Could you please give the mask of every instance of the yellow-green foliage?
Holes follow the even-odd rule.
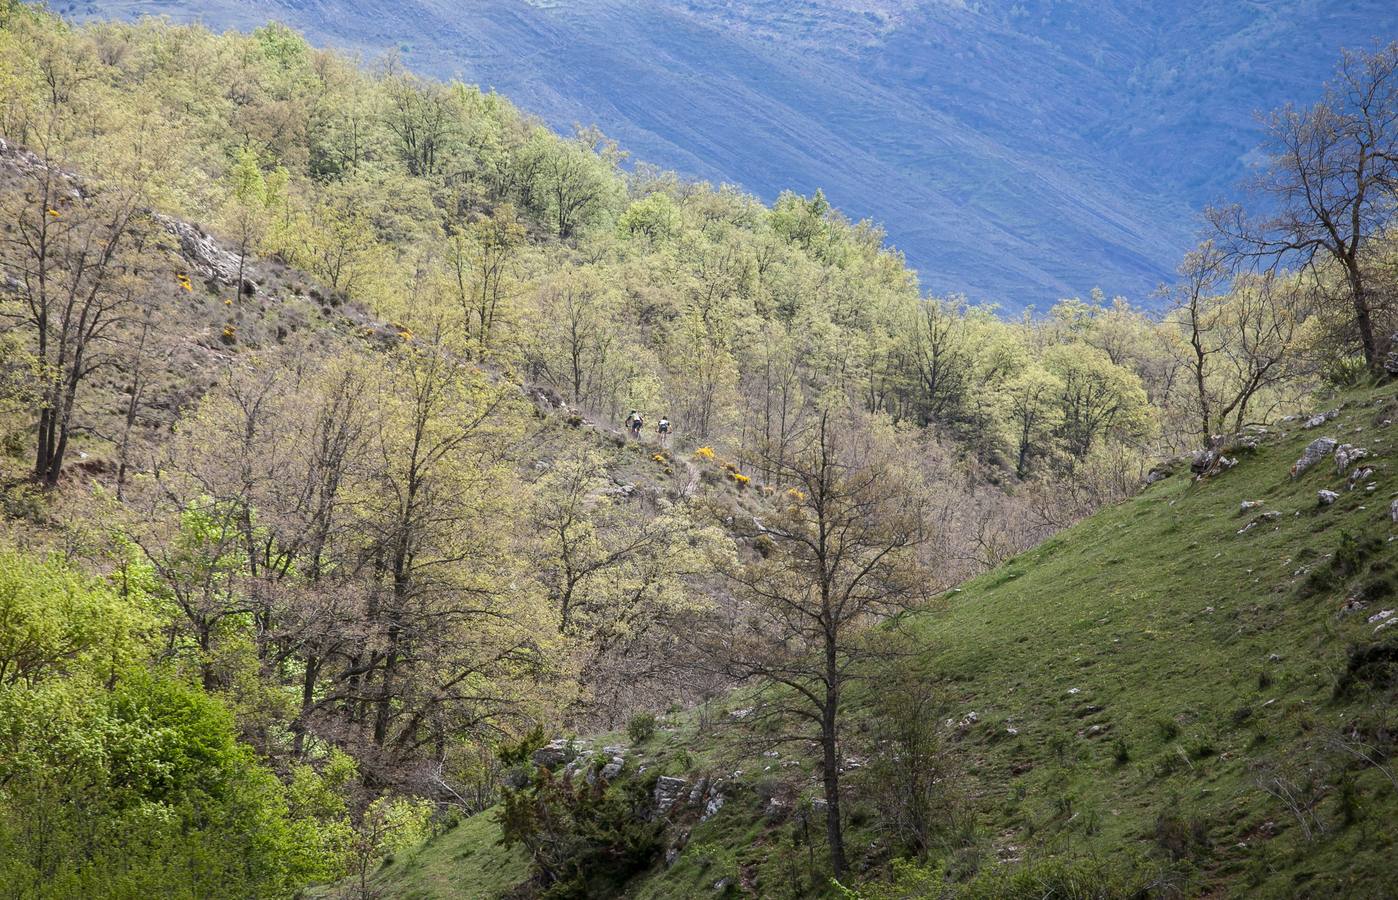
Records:
[[[466,85],[430,82],[395,70],[373,74],[277,25],[227,36],[151,20],[67,28],[42,14],[15,18],[0,33],[0,72],[10,87],[0,120],[7,136],[22,143],[38,139],[40,123],[52,120],[46,79],[58,78],[68,90],[54,147],[72,166],[118,177],[159,169],[151,199],[159,208],[217,224],[236,253],[275,252],[313,275],[328,294],[357,300],[397,323],[402,340],[430,333],[476,358],[494,360],[605,416],[619,418],[629,406],[668,415],[684,439],[707,445],[736,445],[735,428],[760,422],[760,439],[778,439],[788,422],[771,414],[821,394],[857,395],[871,409],[951,435],[980,460],[1031,473],[1081,471],[1096,447],[1135,454],[1143,446],[1176,449],[1197,440],[1188,379],[1174,377],[1189,349],[1177,317],[1157,323],[1125,303],[1101,296],[1063,302],[1038,322],[1007,322],[954,298],[928,298],[873,224],[848,222],[821,196],[784,195],[770,208],[729,188],[684,184],[670,174],[624,174],[621,150],[592,129],[561,138],[525,117],[505,99]],[[1207,324],[1215,341],[1248,326],[1248,305],[1224,297],[1215,300]],[[1226,395],[1231,370],[1221,365],[1209,374],[1210,390]],[[1254,409],[1287,399],[1270,381]],[[1086,394],[1104,398],[1096,409],[1082,409]]]

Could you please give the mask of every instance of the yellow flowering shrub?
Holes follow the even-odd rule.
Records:
[[[706,461],[712,461],[715,457],[714,450],[710,447],[699,447],[695,452],[695,456]]]

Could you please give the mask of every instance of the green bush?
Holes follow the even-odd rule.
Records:
[[[656,729],[657,721],[654,714],[642,712],[632,716],[627,725],[627,733],[632,742],[636,744],[643,744],[653,736]]]
[[[649,866],[660,853],[664,824],[645,815],[650,795],[645,784],[634,781],[608,783],[597,777],[589,782],[537,768],[530,783],[519,790],[505,789],[498,817],[506,847],[521,845],[530,857],[532,876],[543,897],[558,900],[612,895],[631,876]]]

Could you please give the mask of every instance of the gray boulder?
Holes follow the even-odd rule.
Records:
[[[1292,478],[1298,477],[1307,470],[1334,452],[1338,443],[1335,438],[1323,437],[1312,441],[1305,449],[1302,455],[1291,468],[1290,473]]]
[[[1196,452],[1193,456],[1190,465],[1191,472],[1200,479],[1206,476],[1217,466],[1221,454],[1215,449],[1207,449]]]
[[[684,793],[688,783],[685,779],[669,776],[662,776],[656,780],[653,796],[653,801],[657,814],[667,813]]]
[[[1342,444],[1335,449],[1334,454],[1338,474],[1344,475],[1352,463],[1367,456],[1368,450],[1348,444]]]
[[[1327,506],[1332,504],[1339,498],[1336,492],[1328,490],[1320,490],[1318,493],[1318,503],[1322,506]]]
[[[1158,463],[1149,471],[1144,480],[1146,485],[1151,485],[1168,478],[1175,474],[1190,458],[1186,456],[1179,456]]]
[[[567,742],[561,739],[557,739],[533,752],[531,758],[536,766],[553,769],[572,761],[576,756],[576,750]]]

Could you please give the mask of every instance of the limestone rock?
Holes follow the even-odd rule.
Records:
[[[1384,358],[1383,365],[1385,372],[1391,376],[1398,376],[1398,348],[1389,351]],[[1394,334],[1390,340],[1396,345],[1398,345],[1398,334]]]
[[[608,782],[615,779],[621,772],[625,765],[625,761],[624,756],[612,756],[610,761],[602,768],[600,774],[602,779]]]
[[[1374,468],[1369,466],[1360,466],[1353,470],[1348,479],[1348,488],[1352,490],[1361,482],[1365,482],[1375,474]]]
[[[557,739],[534,751],[531,758],[535,765],[545,768],[556,768],[573,760],[576,756],[576,750],[562,739]]]
[[[1317,495],[1319,505],[1326,506],[1333,504],[1338,497],[1336,492],[1328,490],[1320,490]]]
[[[1185,463],[1189,461],[1189,457],[1179,456],[1160,462],[1153,466],[1144,479],[1145,485],[1151,485],[1170,477],[1180,470]]]
[[[688,781],[681,778],[669,776],[662,776],[656,780],[653,796],[653,801],[657,814],[667,813],[682,795],[688,785]]]
[[[1305,449],[1302,455],[1291,468],[1290,472],[1291,478],[1296,478],[1317,463],[1334,452],[1338,442],[1335,438],[1327,437],[1322,437],[1311,442]]]
[[[1342,444],[1335,449],[1334,456],[1338,474],[1344,475],[1352,463],[1367,456],[1368,450],[1348,444]]]
[[[1366,604],[1361,601],[1356,597],[1348,598],[1339,611],[1339,616],[1342,618],[1359,613],[1366,608]]]
[[[153,213],[151,219],[179,241],[181,255],[189,261],[192,267],[204,277],[231,285],[237,281],[239,261],[236,255],[224,249],[210,236],[202,233],[191,224],[159,213]]]

